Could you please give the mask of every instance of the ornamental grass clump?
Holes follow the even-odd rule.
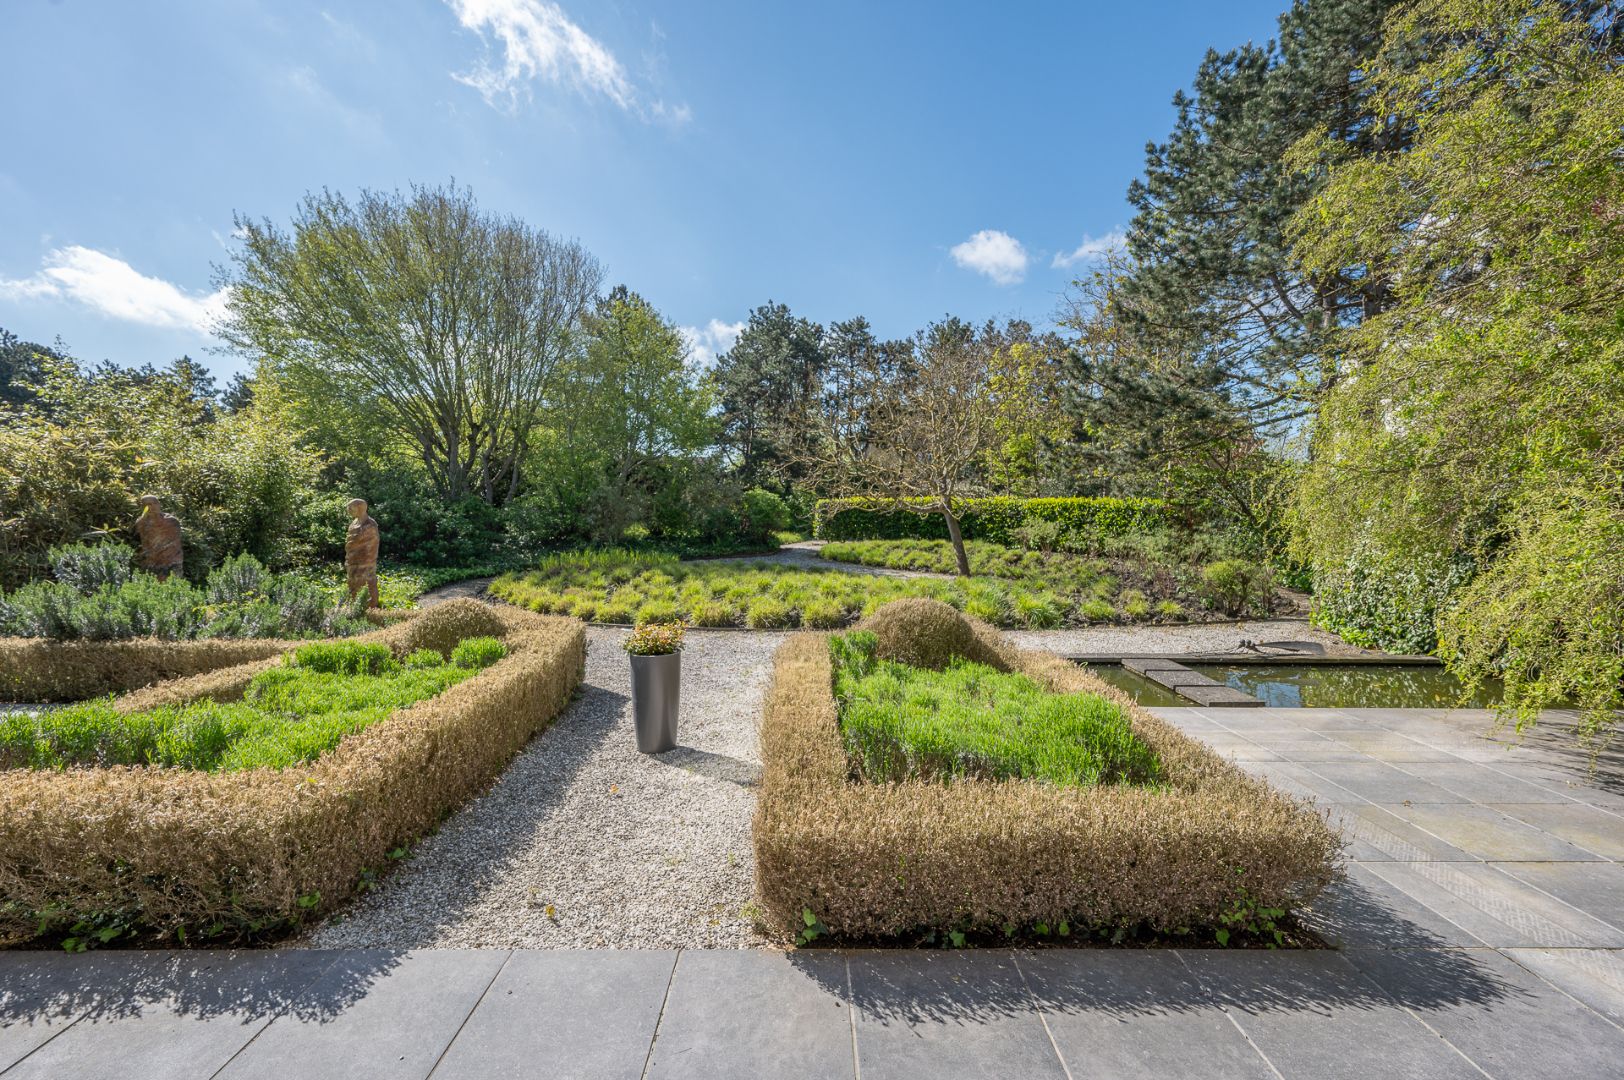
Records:
[[[869,781],[1023,778],[1060,784],[1151,783],[1159,776],[1159,765],[1150,749],[1134,735],[1120,705],[1094,694],[1052,694],[1024,675],[1003,673],[987,665],[956,657],[937,672],[878,658],[874,633],[859,631],[831,638],[835,692],[843,741],[857,774]]]

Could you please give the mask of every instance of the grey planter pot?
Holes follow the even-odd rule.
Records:
[[[637,747],[640,752],[651,754],[663,753],[676,747],[678,724],[680,679],[680,652],[662,655],[631,655],[632,698]]]

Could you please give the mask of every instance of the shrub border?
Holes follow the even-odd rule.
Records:
[[[150,638],[113,641],[58,642],[36,638],[0,637],[0,702],[51,702],[84,700],[133,690],[161,682],[277,656],[298,645],[297,641],[264,639],[163,640]]]
[[[1023,498],[996,496],[960,500],[962,536],[1009,545],[1015,542],[1013,531],[1032,521],[1052,521],[1065,528],[1084,531],[1098,537],[1115,536],[1161,524],[1165,519],[1165,505],[1160,499],[1104,497]],[[872,498],[820,499],[813,508],[814,538],[828,540],[947,539],[946,524],[939,514],[898,509],[894,502]],[[913,504],[929,510],[928,500],[908,500]]]
[[[506,608],[489,608],[503,623],[509,655],[471,678],[345,738],[337,747],[304,766],[217,773],[147,767],[76,768],[59,771],[10,770],[0,776],[0,939],[23,940],[88,919],[178,939],[188,930],[237,936],[275,929],[334,907],[388,863],[388,852],[431,830],[446,813],[485,787],[520,749],[564,708],[584,675],[585,633],[579,622]],[[150,687],[115,703],[130,710],[240,692],[252,674],[274,663],[274,657]],[[403,652],[414,627],[411,620],[353,639],[383,642]]]
[[[1167,785],[1162,790],[1128,787],[1071,788],[1020,781],[871,784],[854,781],[839,733],[826,633],[795,633],[776,653],[760,731],[764,767],[753,831],[759,897],[769,925],[787,938],[801,930],[808,910],[838,939],[871,940],[927,930],[997,931],[1065,920],[1079,927],[1145,927],[1162,933],[1211,926],[1238,901],[1289,909],[1308,903],[1331,882],[1341,841],[1321,812],[1257,779],[1089,674],[1051,654],[1015,648],[989,625],[972,622],[986,663],[1030,676],[1056,692],[1089,691],[1123,705],[1136,732],[1160,757]]]

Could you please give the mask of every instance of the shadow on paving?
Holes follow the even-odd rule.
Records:
[[[152,1010],[198,1018],[227,1017],[245,1019],[287,1015],[314,1022],[331,1020],[362,999],[400,964],[405,950],[242,952],[197,950],[176,952],[109,952],[77,955],[51,952],[13,952],[0,954],[0,1030],[11,1023],[76,1019],[107,1020],[138,1017]]]
[[[1479,724],[1464,725],[1457,717],[1446,717],[1447,722],[1499,746],[1536,748],[1546,761],[1566,773],[1573,783],[1592,786],[1617,794],[1624,794],[1624,740],[1615,735],[1596,745],[1580,742],[1577,718],[1570,713],[1550,712],[1541,715],[1539,722],[1519,733],[1511,723],[1492,723],[1486,728]]]
[[[1048,948],[1016,951],[876,950],[850,952],[850,989],[829,966],[825,949],[791,954],[790,962],[807,977],[878,1021],[976,1023],[1026,1014],[1035,1006],[1052,1013],[1101,1013],[1123,1019],[1210,1010],[1217,1006],[1249,1012],[1375,1010],[1399,1005],[1417,1010],[1488,1005],[1527,996],[1527,992],[1498,977],[1469,950],[1445,947],[1441,938],[1407,920],[1375,896],[1356,896],[1360,918],[1394,927],[1392,939],[1404,941],[1403,949],[1383,952],[1399,976],[1384,978],[1380,986],[1362,973],[1338,950]]]

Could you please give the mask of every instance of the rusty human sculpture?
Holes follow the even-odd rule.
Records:
[[[141,548],[139,562],[141,567],[163,580],[173,573],[179,573],[183,567],[183,557],[181,524],[176,517],[163,511],[158,497],[149,494],[141,497],[137,503],[143,508],[134,526],[140,540]]]
[[[345,560],[349,598],[353,600],[356,595],[364,590],[368,593],[368,608],[380,607],[377,577],[377,561],[379,550],[380,532],[376,521],[367,514],[368,503],[358,498],[348,501],[347,510],[353,520],[348,528],[345,547]]]

